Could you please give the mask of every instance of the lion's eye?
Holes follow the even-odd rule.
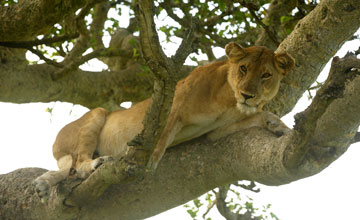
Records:
[[[263,79],[269,79],[272,75],[269,73],[265,73],[260,77]]]
[[[240,65],[241,72],[242,70],[245,74],[247,72],[247,68],[243,65],[241,67]]]

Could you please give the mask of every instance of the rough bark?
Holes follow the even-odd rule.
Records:
[[[328,165],[329,158],[337,158],[345,152],[357,132],[359,126],[360,116],[358,109],[360,100],[356,95],[360,89],[360,61],[353,55],[348,55],[344,58],[340,60],[337,56],[333,60],[332,65],[328,79],[323,86],[318,92],[312,103],[304,112],[300,113],[295,116],[296,122],[294,129],[293,143],[288,146],[284,155],[284,165],[299,174],[299,166],[304,166],[303,172],[306,175],[313,170],[324,168]]]
[[[38,35],[44,33],[56,23],[62,21],[66,15],[73,13],[78,9],[85,5],[89,1],[83,0],[74,1],[70,0],[61,1],[59,0],[35,0],[31,1],[21,1],[17,4],[11,4],[8,6],[0,6],[0,41],[13,41],[29,39]]]
[[[337,52],[344,42],[350,39],[354,33],[358,30],[360,21],[360,5],[358,1],[354,0],[338,0],[334,1],[321,1],[318,6],[299,22],[291,34],[281,43],[276,52],[280,52],[285,51],[291,54],[296,60],[296,66],[294,70],[283,79],[278,94],[269,105],[265,106],[265,109],[270,109],[279,115],[282,116],[291,111],[291,110],[302,95],[316,79],[319,74],[329,60]]]
[[[140,34],[140,40],[143,56],[152,72],[154,76],[154,85],[153,92],[149,106],[143,120],[144,128],[141,135],[139,135],[132,141],[132,145],[141,145],[152,152],[155,147],[166,124],[167,119],[170,112],[176,85],[181,76],[181,68],[186,58],[191,53],[192,44],[194,40],[193,25],[188,29],[190,29],[185,35],[181,44],[173,57],[169,58],[166,56],[161,47],[153,18],[155,9],[154,2],[146,0],[147,1],[141,1],[135,6],[135,11],[139,26]]]
[[[36,65],[15,66],[10,63],[8,65],[4,64],[0,66],[0,93],[1,101],[17,103],[40,102],[48,102],[60,100],[73,103],[80,104],[89,108],[94,108],[100,106],[112,110],[119,108],[120,103],[129,99],[136,101],[140,101],[147,97],[152,87],[152,78],[148,72],[144,72],[139,65],[134,65],[130,68],[122,71],[114,72],[110,71],[98,72],[91,72],[78,70],[73,72],[69,76],[56,81],[52,80],[51,75],[59,69],[48,64]]]
[[[200,195],[217,186],[231,183],[240,179],[256,180],[264,184],[273,185],[285,184],[294,180],[287,172],[282,165],[281,152],[288,137],[278,139],[265,131],[254,128],[247,132],[237,134],[215,143],[208,143],[203,139],[199,139],[168,150],[161,162],[154,176],[146,176],[142,182],[136,183],[114,185],[107,190],[100,199],[80,209],[72,208],[73,216],[81,216],[81,219],[141,219],[166,210],[181,204]],[[50,211],[44,207],[53,207],[53,205],[41,204],[34,191],[31,182],[45,170],[33,169],[34,173],[21,181],[28,195],[28,199],[24,201],[25,207],[21,213],[29,219],[37,219],[36,216],[41,216],[45,219],[61,219],[68,210],[55,209]],[[2,188],[0,193],[3,197],[2,204],[6,204],[4,208],[9,216],[11,212],[18,213],[11,209],[16,201],[7,201],[13,197],[17,198],[25,190],[11,190]],[[1,186],[10,186],[4,180],[10,180],[12,176],[17,176],[29,170],[18,170],[13,173],[1,175]],[[12,184],[12,189],[19,189],[19,186]],[[21,219],[19,213],[17,219]]]
[[[48,64],[30,65],[6,61],[0,65],[0,101],[5,102],[20,103],[62,101],[79,104],[89,108],[102,107],[111,110],[117,109],[122,102],[128,101],[139,102],[149,97],[151,93],[153,85],[153,77],[148,70],[143,69],[141,65],[135,64],[130,65],[128,68],[116,71],[91,72],[79,70],[73,70],[69,76],[55,81],[50,77],[60,69]],[[189,66],[184,66],[181,71],[182,75],[187,75],[193,67]]]

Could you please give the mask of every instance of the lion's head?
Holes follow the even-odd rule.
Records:
[[[229,68],[228,77],[228,81],[234,91],[237,102],[237,107],[242,111],[246,113],[254,113],[262,108],[264,104],[271,100],[276,95],[278,91],[281,79],[294,67],[295,62],[293,58],[286,53],[275,54],[273,51],[265,47],[259,46],[255,46],[247,48],[243,48],[235,43],[230,43],[225,46],[225,51],[228,58]]]

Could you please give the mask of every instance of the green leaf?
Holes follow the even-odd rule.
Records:
[[[226,3],[223,1],[221,1],[217,4],[219,4],[219,8],[221,11],[225,11],[226,9]]]
[[[197,211],[189,210],[186,211],[190,214],[190,215],[193,219],[194,218],[197,216]]]
[[[139,56],[139,53],[138,53],[136,48],[133,48],[133,58],[135,58]]]
[[[199,199],[194,199],[193,202],[196,207],[197,208],[201,207],[203,205]]]
[[[293,17],[289,16],[281,16],[280,18],[280,22],[283,24],[288,22],[289,21],[293,19]]]
[[[45,111],[51,114],[52,114],[53,108],[48,107],[48,109],[47,107]]]

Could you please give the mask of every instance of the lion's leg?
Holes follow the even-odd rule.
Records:
[[[209,133],[207,136],[210,140],[214,141],[239,131],[252,127],[261,127],[267,129],[278,136],[282,136],[284,134],[288,133],[292,130],[286,126],[277,115],[269,112],[259,112],[245,119],[225,127],[221,127]]]
[[[50,193],[51,187],[57,184],[69,176],[69,173],[72,166],[72,157],[71,155],[67,155],[62,157],[58,160],[59,171],[49,171],[40,176],[36,178],[34,182],[36,191],[43,202],[45,202],[48,198]]]
[[[100,158],[93,160],[92,157],[96,149],[99,135],[104,125],[106,119],[107,111],[101,108],[97,108],[87,113],[81,118],[79,120],[69,124],[60,131],[53,147],[54,156],[57,160],[59,171],[49,171],[40,176],[34,181],[36,189],[40,197],[44,200],[48,198],[51,187],[68,177],[71,168],[75,168],[77,172],[77,176],[81,178],[87,177],[91,172],[93,170],[101,164],[106,159]]]
[[[109,157],[98,158],[93,161],[93,155],[95,151],[97,146],[100,133],[105,123],[106,119],[107,111],[101,108],[93,109],[89,119],[84,123],[79,132],[79,140],[77,148],[77,157],[74,168],[75,168],[80,176],[84,178],[86,177],[100,165],[106,160],[108,160]]]
[[[174,141],[176,134],[180,131],[183,126],[180,120],[176,117],[173,118],[175,119],[169,119],[164,129],[156,146],[150,158],[147,166],[153,171],[156,169],[159,162],[164,154],[167,147]]]

